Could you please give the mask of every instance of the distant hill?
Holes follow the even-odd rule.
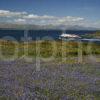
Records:
[[[60,30],[58,29],[63,30],[63,29],[66,30],[99,30],[99,29],[91,27],[86,27],[75,25],[51,25],[53,24],[45,25],[40,25],[26,24],[20,24],[6,23],[0,23],[0,29],[29,29],[36,30],[43,29],[47,30],[45,29],[51,30],[49,29]]]
[[[0,29],[41,29],[41,26],[37,25],[32,25],[20,24],[14,24],[10,23],[12,24],[6,23],[0,23]]]
[[[88,38],[93,38],[100,39],[100,31],[97,31],[97,32],[90,34],[86,34],[81,37]]]

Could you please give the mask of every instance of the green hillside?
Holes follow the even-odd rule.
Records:
[[[86,34],[81,37],[85,38],[95,38],[100,39],[100,31],[97,31],[97,32],[90,34]]]

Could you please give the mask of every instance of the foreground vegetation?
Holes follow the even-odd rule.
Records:
[[[51,62],[45,63],[47,62],[41,62],[40,65],[40,71],[36,71],[36,63],[35,59],[32,63],[24,61],[26,60],[21,59],[10,62],[4,62],[0,61],[0,100],[35,100],[33,99],[42,100],[100,100],[100,71],[99,69],[100,63],[92,63],[92,62],[88,64],[60,64],[57,62]]]
[[[0,50],[1,54],[4,58],[12,58],[15,54],[15,58],[20,58],[24,56],[30,57],[32,58],[36,58],[37,56],[41,58],[50,58],[51,56],[55,58],[53,59],[59,59],[61,60],[63,58],[70,58],[75,57],[82,56],[82,57],[90,55],[99,55],[100,53],[100,44],[98,43],[88,43],[82,42],[68,41],[70,42],[62,41],[34,41],[27,43],[19,42],[21,43],[16,43],[9,41],[2,41],[1,43],[0,41],[1,46]]]
[[[94,43],[87,43],[75,42],[69,41],[71,42],[59,41],[33,41],[29,43],[30,44],[19,42],[21,43],[16,43],[9,41],[1,41],[0,44],[1,48],[0,49],[1,56],[0,65],[0,100],[36,100],[34,99],[41,100],[100,100],[100,68],[99,70],[100,63],[100,59],[99,59],[96,61],[90,60],[86,58],[91,55],[92,55],[98,58],[100,58],[100,48],[100,44]],[[38,59],[34,59],[37,57],[44,58],[49,58],[53,55],[54,59],[52,59],[49,61],[44,61],[40,60],[40,62],[36,61]],[[12,58],[13,56],[14,54],[16,58],[12,61],[3,61],[2,57],[8,59]],[[24,58],[25,56],[33,58],[32,62],[27,62]],[[84,58],[81,63],[78,63],[78,59],[81,59],[81,55],[83,59]],[[61,63],[62,58],[67,58],[62,62]],[[36,70],[39,65],[40,69]],[[37,65],[36,62],[41,64]]]

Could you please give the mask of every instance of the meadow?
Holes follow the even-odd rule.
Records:
[[[14,42],[10,41],[1,41],[0,44],[0,51],[1,57],[3,57],[7,59],[7,58],[9,59],[13,57],[14,55],[15,57],[15,59],[20,58],[24,56],[33,58],[33,59],[37,57],[37,56],[41,58],[46,58],[44,59],[52,58],[57,60],[58,59],[60,60],[64,58],[66,59],[69,58],[82,57],[84,58],[86,56],[92,56],[90,55],[94,56],[96,55],[97,57],[100,53],[100,44],[98,43],[89,42],[85,42],[77,41],[78,42],[72,41],[55,41],[44,40],[40,41],[34,41],[27,43],[29,42],[19,42],[17,43],[13,41]]]
[[[24,42],[26,43],[21,42],[17,43],[9,41],[4,41],[4,40],[0,42],[0,51],[1,55],[0,60],[0,100],[52,100],[100,100],[100,55],[100,44],[96,43],[88,43],[68,41],[47,41],[49,40],[43,41],[33,41],[29,43]],[[39,61],[40,69],[36,71],[37,67],[37,58]],[[25,57],[30,58],[32,58],[32,61],[27,60]],[[51,58],[48,60],[46,59]],[[14,59],[9,59],[12,58]]]

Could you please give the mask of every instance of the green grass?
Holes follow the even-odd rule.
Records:
[[[28,45],[21,42],[17,44],[10,41],[4,41],[0,42],[1,49],[0,50],[0,51],[5,58],[9,58],[13,56],[14,54],[18,56],[19,58],[23,56],[24,55],[26,55],[30,57],[35,58],[37,56],[45,58],[49,58],[53,55],[54,58],[57,59],[61,59],[62,57],[62,56],[69,59],[69,58],[74,57],[76,57],[81,54],[82,56],[86,56],[91,54],[94,55],[99,55],[100,53],[100,45],[95,43],[88,44],[88,43],[71,42],[59,41],[34,41],[28,44]],[[16,54],[15,52],[16,49]],[[17,50],[16,48],[17,46]]]
[[[5,97],[0,97],[0,100],[9,100]]]

